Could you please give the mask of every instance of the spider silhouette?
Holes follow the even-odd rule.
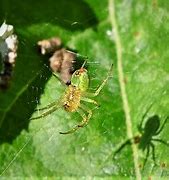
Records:
[[[141,121],[138,126],[138,130],[140,134],[136,136],[131,139],[126,140],[115,152],[113,157],[115,158],[116,155],[127,145],[131,145],[132,141],[132,139],[135,144],[138,144],[138,148],[144,152],[144,151],[148,151],[146,152],[146,156],[143,164],[143,168],[144,168],[150,153],[150,148],[152,151],[152,158],[154,162],[155,165],[157,165],[156,161],[155,152],[155,144],[154,146],[153,142],[158,142],[163,144],[167,146],[169,146],[169,143],[161,139],[155,137],[158,136],[160,134],[164,127],[169,117],[167,116],[164,121],[162,125],[160,127],[160,119],[158,115],[154,115],[150,117],[146,120],[145,125],[143,125],[144,120],[146,116],[152,105],[148,108],[148,109],[144,114]]]

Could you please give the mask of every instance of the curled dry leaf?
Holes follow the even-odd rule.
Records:
[[[60,73],[60,77],[63,82],[68,85],[69,83],[70,85],[70,81],[73,71],[74,73],[73,63],[75,63],[76,59],[76,53],[75,53],[64,48],[62,48],[62,43],[60,38],[56,37],[55,37],[53,38],[52,38],[40,41],[37,43],[41,50],[41,54],[45,55],[46,54],[52,54],[52,55],[49,59],[50,64],[50,68],[51,68],[53,72],[57,72]]]
[[[50,65],[51,69],[55,72],[59,72],[60,74],[61,79],[65,84],[69,84],[70,82],[71,76],[74,71],[73,64],[74,63],[76,58],[76,54],[70,51],[67,51],[67,50],[63,48],[55,52],[51,58],[49,59],[50,63]]]
[[[62,44],[62,43],[61,39],[57,37],[53,37],[53,38],[42,40],[37,43],[38,45],[41,49],[41,54],[45,55],[46,54],[53,53],[57,50],[61,48]]]

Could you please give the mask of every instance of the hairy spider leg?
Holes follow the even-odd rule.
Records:
[[[113,77],[111,76],[113,68],[113,63],[110,68],[106,77],[95,91],[96,92],[91,93],[93,92],[86,92],[85,95],[90,97],[94,97],[98,96],[100,92],[103,88],[107,82],[110,77]]]
[[[37,111],[42,111],[46,109],[50,109],[51,108],[57,104],[56,100],[55,102],[53,102],[44,107],[34,110]]]
[[[52,71],[52,75],[58,80],[59,80],[59,81],[65,88],[67,86],[60,78],[58,75],[59,74],[57,74],[53,72]]]
[[[57,102],[55,101],[51,103],[44,107],[37,109],[34,110],[36,111],[40,111],[51,108],[57,104]],[[66,86],[65,82],[64,84],[63,82],[56,73],[52,72],[52,74],[58,81],[59,79],[59,81],[62,85]]]
[[[101,84],[94,93],[94,96],[98,96],[100,92],[103,88],[107,82],[108,80],[111,76],[113,68],[113,64],[112,64],[107,76],[103,81]]]
[[[81,101],[83,101],[94,104],[97,106],[99,106],[99,105],[95,100],[85,97],[81,97]]]
[[[84,119],[81,124],[78,125],[79,127],[83,127],[88,124],[88,122],[92,115],[92,110],[91,110],[84,105],[82,103],[80,106],[81,110],[82,109],[86,112],[88,113],[87,119]]]
[[[168,116],[167,116],[163,123],[161,127],[156,133],[155,135],[161,134],[160,133],[163,129],[166,123],[169,118]]]
[[[35,110],[36,111],[40,111],[51,108],[57,104],[57,102],[55,101],[51,103],[46,106]],[[60,83],[66,87],[66,84],[64,83],[63,82],[56,73],[52,72],[52,75],[58,80],[59,80]],[[58,102],[59,102],[59,101],[58,100]]]
[[[73,133],[78,130],[78,129],[83,127],[87,125],[89,120],[90,119],[92,115],[92,111],[85,106],[81,104],[80,107],[75,111],[79,113],[82,118],[83,119],[81,123],[77,125],[73,128],[70,130],[66,132],[58,132],[61,134],[69,134]],[[84,111],[88,113],[88,116],[85,115]],[[81,110],[82,108],[83,112]]]
[[[50,109],[40,115],[36,117],[31,118],[30,120],[34,120],[42,118],[54,112],[55,111],[60,107],[62,106],[57,106],[59,105],[55,106],[54,106]]]
[[[72,52],[74,51],[66,50],[68,52],[72,54],[75,54],[77,58],[79,58],[83,60],[85,59],[86,62],[85,63],[87,62],[88,58],[87,56],[84,56],[78,53]],[[83,64],[84,64],[84,63],[83,62]],[[84,68],[84,65],[83,66]]]

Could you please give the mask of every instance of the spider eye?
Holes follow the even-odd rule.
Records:
[[[69,108],[70,107],[66,102],[64,105],[65,108]]]
[[[79,72],[77,71],[76,70],[75,75],[79,75]]]

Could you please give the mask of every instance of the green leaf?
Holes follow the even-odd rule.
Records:
[[[58,177],[64,177],[100,176],[104,178],[114,176],[118,178],[135,176],[134,159],[132,153],[132,149],[130,145],[126,146],[122,151],[118,153],[115,160],[112,158],[114,153],[123,142],[127,139],[125,115],[123,108],[123,98],[120,89],[116,54],[115,37],[111,30],[113,28],[109,20],[108,4],[105,0],[101,4],[99,0],[93,1],[88,0],[84,1],[73,0],[69,2],[65,0],[60,2],[51,1],[31,1],[27,2],[2,0],[0,4],[0,10],[1,24],[5,19],[7,24],[12,24],[19,39],[19,45],[17,61],[10,87],[7,91],[0,91],[0,98],[0,174],[4,177]],[[169,62],[166,60],[169,55],[168,45],[169,39],[168,35],[169,19],[168,9],[169,5],[167,1],[160,0],[146,1],[119,1],[115,3],[116,13],[116,18],[123,51],[122,58],[123,67],[125,78],[125,86],[130,109],[130,113],[132,126],[131,130],[134,136],[138,134],[138,125],[147,109],[153,104],[145,119],[144,124],[149,117],[157,114],[160,118],[160,126],[168,115],[169,69]],[[30,118],[36,116],[41,113],[34,110],[43,107],[51,102],[56,101],[56,103],[63,94],[65,88],[55,77],[51,76],[51,72],[48,67],[48,57],[43,57],[39,52],[37,48],[37,41],[54,36],[59,36],[63,41],[66,47],[77,50],[81,54],[89,57],[88,70],[91,81],[90,86],[90,91],[93,91],[102,81],[106,76],[109,69],[112,63],[114,64],[113,76],[102,90],[99,96],[95,98],[100,105],[99,109],[92,105],[85,104],[94,112],[88,125],[73,134],[67,135],[62,135],[58,132],[68,130],[81,121],[81,117],[76,113],[69,113],[64,111],[64,109],[59,109],[45,118],[37,120],[30,121]],[[169,154],[168,147],[158,142],[154,142],[157,166],[154,166],[151,151],[144,169],[141,168],[147,153],[140,150],[137,151],[138,155],[141,175],[147,177],[153,176],[158,177],[168,177],[167,165],[169,162]],[[168,140],[168,123],[166,123],[162,132],[153,138]]]

